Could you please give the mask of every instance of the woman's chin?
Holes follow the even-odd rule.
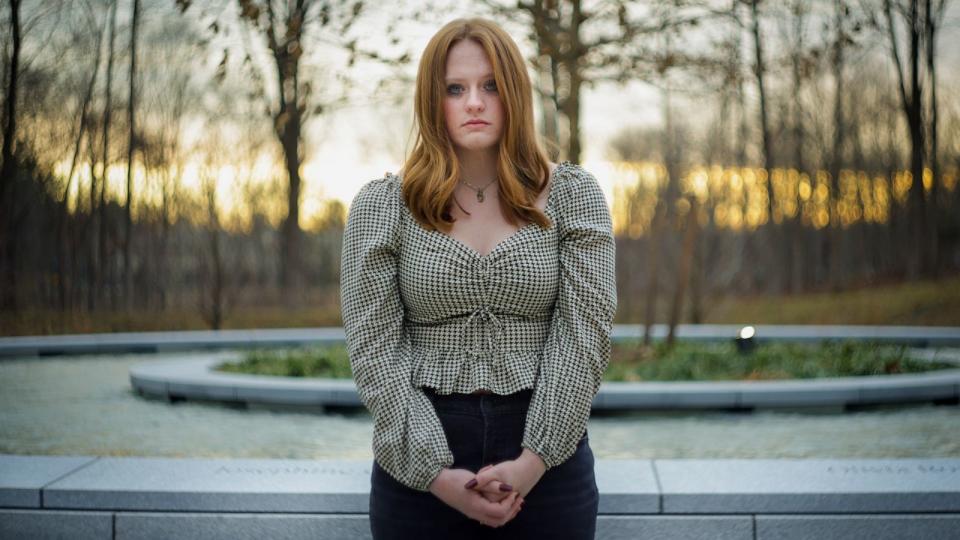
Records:
[[[455,143],[454,146],[458,151],[475,153],[476,152],[488,152],[495,151],[497,148],[498,141],[466,141],[459,143]]]

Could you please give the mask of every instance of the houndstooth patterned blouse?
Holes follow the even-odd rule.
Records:
[[[589,413],[610,355],[610,333],[617,304],[615,277],[615,247],[610,213],[596,178],[577,165],[564,161],[553,171],[545,212],[555,226],[543,229],[531,221],[483,255],[443,232],[424,229],[405,206],[401,194],[401,178],[392,174],[366,183],[352,201],[342,244],[341,303],[349,359],[360,397],[374,419],[373,451],[377,463],[398,481],[416,490],[427,491],[431,481],[454,461],[440,422],[422,387],[432,387],[442,394],[466,393],[485,388],[502,395],[533,388],[522,445],[539,455],[550,469],[569,459],[584,434]]]

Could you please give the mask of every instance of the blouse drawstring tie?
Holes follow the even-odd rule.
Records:
[[[466,321],[470,334],[470,347],[467,351],[472,358],[476,359],[484,355],[499,351],[504,331],[504,323],[485,305],[477,308],[470,314]],[[494,331],[492,335],[487,331],[489,324],[493,326]],[[486,345],[485,349],[480,347]]]

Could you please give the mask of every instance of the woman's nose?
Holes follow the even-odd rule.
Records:
[[[474,89],[469,91],[469,94],[467,100],[467,104],[468,110],[473,111],[475,110],[480,111],[484,110],[485,106],[479,90]]]

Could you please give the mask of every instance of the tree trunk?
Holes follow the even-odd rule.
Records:
[[[710,242],[709,235],[711,219],[708,216],[707,230],[704,233],[705,241],[696,243],[694,249],[694,258],[691,271],[690,284],[691,293],[690,298],[690,320],[691,324],[704,324],[703,301],[705,269],[704,260],[703,245]],[[707,211],[707,215],[709,216],[712,211],[708,202]]]
[[[688,281],[694,253],[699,223],[697,214],[699,210],[697,198],[693,196],[688,198],[690,205],[683,240],[682,249],[672,303],[670,312],[667,345],[672,346],[675,340],[675,331],[680,319],[685,291]]]
[[[133,0],[131,28],[131,53],[129,81],[128,117],[129,130],[127,156],[126,198],[125,203],[125,227],[123,249],[124,296],[126,307],[129,311],[133,306],[133,272],[131,264],[132,207],[133,191],[133,159],[135,147],[135,138],[136,79],[137,35],[139,16],[139,0]]]
[[[803,124],[803,110],[802,97],[805,76],[802,64],[805,52],[804,27],[807,8],[804,0],[794,0],[793,8],[794,24],[794,40],[792,58],[792,72],[793,94],[791,117],[794,153],[794,166],[800,175],[807,172],[805,130]],[[782,293],[796,293],[799,288],[799,260],[798,237],[800,233],[799,219],[787,216],[784,211],[781,220],[783,232],[784,276]],[[787,201],[781,201],[780,207],[785,210]]]
[[[892,55],[895,63],[903,111],[906,118],[910,136],[911,147],[910,154],[910,171],[912,179],[908,194],[908,246],[907,279],[914,280],[926,273],[925,262],[926,242],[924,225],[926,220],[925,195],[922,179],[924,164],[924,131],[922,113],[922,99],[923,93],[919,75],[920,55],[919,0],[910,0],[909,8],[905,14],[904,25],[908,33],[909,74],[904,72],[898,46],[895,23],[890,0],[884,0],[884,11],[887,21]]]
[[[835,34],[831,61],[831,65],[835,84],[834,104],[834,135],[830,167],[829,228],[827,232],[830,271],[827,279],[832,291],[837,292],[842,288],[843,281],[841,277],[842,268],[840,263],[842,254],[840,217],[838,211],[838,204],[840,200],[840,184],[839,179],[843,165],[846,127],[843,105],[844,89],[843,66],[844,68],[843,0],[834,0],[834,14]]]
[[[559,112],[557,89],[557,62],[550,54],[541,54],[539,61],[538,75],[540,82],[540,99],[542,111],[542,121],[541,132],[546,143],[548,152],[552,160],[558,160],[559,140],[558,118]]]
[[[659,199],[656,205],[648,237],[648,280],[646,290],[643,345],[649,346],[652,338],[652,327],[655,323],[657,296],[658,298],[658,277],[660,257],[659,243],[664,219],[665,205],[663,200]]]
[[[270,14],[269,25],[263,29],[275,62],[278,90],[278,107],[274,120],[274,129],[282,148],[285,166],[288,176],[287,196],[288,210],[282,227],[281,252],[282,269],[281,276],[281,286],[288,302],[298,298],[301,277],[300,256],[301,230],[299,224],[299,209],[301,189],[300,167],[302,158],[301,151],[301,131],[305,105],[302,101],[299,77],[299,61],[303,50],[302,35],[307,10],[304,1],[300,0],[295,3],[289,3],[284,32],[275,26],[275,16],[270,1],[264,5]]]
[[[569,79],[569,87],[563,103],[564,115],[568,122],[568,136],[566,152],[566,159],[578,164],[581,158],[580,123],[580,95],[583,81],[580,63],[581,56],[577,54],[571,54],[564,60],[564,66]],[[580,0],[571,0],[570,39],[574,41],[570,45],[573,50],[579,50],[581,46],[580,24],[583,18]]]
[[[69,256],[67,245],[67,223],[69,219],[69,196],[78,162],[85,130],[88,121],[89,107],[92,100],[98,74],[102,50],[102,41],[104,30],[101,26],[97,34],[96,50],[88,84],[81,104],[78,121],[78,129],[66,183],[60,202],[60,211],[58,227],[58,245],[59,249],[58,264],[58,280],[60,292],[60,310],[66,310],[70,302],[67,301],[67,289],[70,283],[75,277],[67,261]]]
[[[87,309],[90,313],[95,310],[97,303],[98,279],[99,274],[97,253],[98,245],[97,237],[98,233],[96,220],[97,208],[98,177],[95,164],[97,160],[94,137],[88,136],[89,172],[91,179],[89,197],[89,204],[90,208],[85,227],[86,232],[88,273],[87,278]]]
[[[926,61],[931,91],[930,104],[930,130],[929,163],[932,174],[932,183],[930,195],[930,204],[928,209],[927,236],[929,243],[928,249],[929,257],[928,263],[931,275],[937,277],[939,270],[939,227],[940,169],[938,147],[938,133],[939,115],[936,68],[935,58],[937,29],[945,8],[945,0],[940,0],[935,10],[931,0],[925,0],[925,23],[927,35]]]
[[[221,330],[225,309],[224,304],[225,298],[224,283],[225,279],[224,268],[220,246],[220,229],[218,213],[216,203],[216,178],[206,178],[204,187],[208,217],[207,230],[207,236],[209,252],[209,260],[205,265],[204,277],[200,289],[201,309],[207,322],[213,330]]]
[[[758,9],[759,0],[750,0],[751,16],[751,30],[754,43],[755,69],[760,109],[760,125],[762,137],[762,168],[769,172],[773,165],[770,133],[768,117],[768,108],[765,79],[766,73]],[[770,216],[772,217],[773,199],[769,196],[768,207]]]
[[[759,0],[750,0],[749,4],[751,17],[751,29],[754,45],[755,76],[758,90],[762,152],[762,169],[766,172],[767,178],[768,206],[767,204],[768,219],[762,233],[766,240],[766,245],[762,251],[767,267],[766,276],[777,276],[775,248],[778,244],[775,224],[773,219],[774,195],[770,180],[773,166],[772,147],[768,115],[768,101],[766,89],[766,70],[764,58],[762,37],[760,31]],[[765,283],[766,290],[771,291],[776,288],[775,281],[771,279]]]
[[[98,210],[98,253],[97,276],[95,276],[97,303],[101,302],[104,298],[110,271],[107,249],[107,236],[108,232],[106,206],[106,190],[110,162],[109,149],[109,140],[111,120],[112,100],[112,81],[114,57],[114,45],[116,32],[117,0],[113,0],[111,4],[110,27],[108,45],[108,54],[103,122],[100,185]]]
[[[20,5],[19,0],[10,0],[10,14],[11,36],[13,44],[9,68],[9,78],[6,99],[4,130],[0,169],[0,246],[0,310],[7,310],[16,313],[18,308],[17,300],[16,244],[18,235],[16,199],[17,167],[14,161],[13,145],[16,134],[16,110],[19,62],[21,50]]]
[[[282,259],[284,262],[283,285],[289,299],[299,289],[300,267],[299,249],[301,233],[299,225],[299,207],[301,186],[299,146],[300,140],[300,113],[297,109],[296,100],[291,103],[283,100],[278,118],[278,125],[282,122],[283,126],[280,135],[289,182],[287,193],[288,212],[283,227]],[[285,122],[280,119],[286,117]],[[296,67],[292,67],[295,73]]]

